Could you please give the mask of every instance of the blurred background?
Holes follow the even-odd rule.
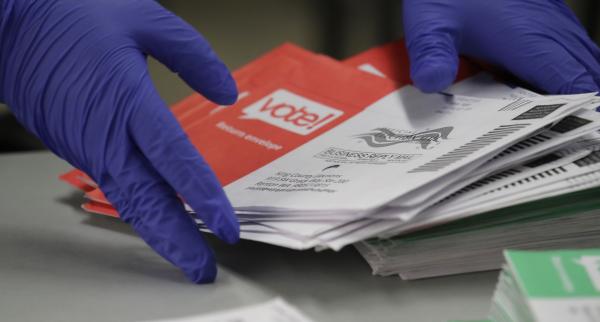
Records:
[[[161,4],[177,14],[197,28],[211,43],[216,51],[228,66],[233,70],[241,66],[283,42],[289,41],[311,50],[326,54],[339,59],[347,57],[369,48],[398,38],[402,36],[401,0],[255,0],[249,1],[229,0],[211,1],[161,0]],[[44,149],[43,145],[16,122],[6,107],[0,104],[0,153]],[[175,75],[151,58],[149,64],[154,81],[163,98],[168,104],[172,104],[190,94],[192,90]],[[598,19],[600,12],[600,0],[571,0],[567,2],[573,9],[596,42],[600,44],[600,26]]]

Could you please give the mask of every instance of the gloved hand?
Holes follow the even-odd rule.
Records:
[[[539,89],[552,94],[587,92],[599,91],[600,82],[600,51],[588,35],[566,4],[559,0],[404,0],[404,18],[405,34],[410,60],[411,77],[416,86],[426,92],[434,92],[443,90],[451,84],[457,73],[458,54],[464,54],[499,66]]]
[[[146,55],[152,55],[182,77],[194,89],[218,104],[232,104],[238,99],[236,86],[227,69],[203,38],[189,25],[154,1],[148,0],[4,0],[0,20],[0,100],[6,102],[17,118],[55,153],[91,176],[127,223],[157,252],[182,270],[192,281],[200,283],[213,281],[216,275],[216,266],[213,254],[178,198],[178,192],[213,232],[226,242],[233,243],[239,239],[239,226],[233,210],[214,174],[190,142],[156,91],[147,69]]]

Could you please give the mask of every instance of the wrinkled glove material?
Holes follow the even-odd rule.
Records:
[[[449,1],[441,0],[405,0],[403,13],[405,34],[410,58],[411,76],[415,85],[425,92],[441,91],[450,85],[456,76],[458,60],[457,56],[461,54],[494,64],[510,72],[539,90],[552,94],[564,94],[599,91],[600,82],[600,51],[597,46],[590,38],[569,7],[562,0],[458,0]]]
[[[39,137],[54,153],[88,174],[95,180],[125,221],[157,252],[184,272],[190,280],[199,283],[214,281],[216,274],[216,263],[214,254],[198,230],[194,221],[185,210],[178,196],[182,197],[213,232],[226,242],[233,243],[239,239],[239,226],[232,207],[215,175],[189,140],[158,94],[149,75],[146,58],[150,54],[181,76],[186,83],[209,99],[219,104],[232,104],[237,98],[236,86],[227,68],[219,59],[204,38],[192,27],[154,1],[138,0],[4,0],[4,11],[0,19],[0,97],[24,126]]]

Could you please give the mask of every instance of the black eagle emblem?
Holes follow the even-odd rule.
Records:
[[[357,135],[354,137],[364,140],[370,147],[385,147],[402,143],[415,143],[420,144],[421,148],[426,149],[430,146],[431,143],[438,143],[440,140],[447,139],[454,127],[443,127],[436,129],[428,130],[416,133],[407,133],[403,131],[387,128],[378,128],[366,133]]]

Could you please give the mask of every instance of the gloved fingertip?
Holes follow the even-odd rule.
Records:
[[[188,269],[183,269],[186,276],[189,280],[197,284],[207,284],[212,283],[215,281],[217,274],[217,267],[214,261],[212,263],[208,263],[200,267],[195,267]]]
[[[222,221],[219,226],[214,233],[222,240],[229,244],[234,244],[240,241],[240,225],[234,212],[232,211],[229,213],[220,215],[221,221]]]
[[[220,105],[232,105],[238,100],[238,89],[235,81],[224,65],[221,66],[214,66],[210,73],[208,73],[210,77],[206,76],[198,81],[197,82],[189,81],[188,82],[195,90],[203,95],[208,99],[213,102]],[[187,75],[181,74],[184,78],[189,80],[194,78]],[[221,77],[215,77],[215,75],[219,75]]]
[[[196,217],[202,221],[213,234],[223,241],[229,244],[233,244],[238,242],[240,238],[240,225],[234,209],[231,204],[224,195],[216,195],[218,196],[196,199],[189,199],[189,201],[196,213]]]
[[[212,283],[215,279],[217,275],[217,268],[215,256],[212,250],[207,247],[201,247],[205,244],[202,240],[202,244],[181,246],[177,249],[171,249],[170,256],[170,260],[181,269],[189,280],[197,284],[201,284]]]
[[[237,101],[238,97],[238,91],[237,86],[235,81],[229,73],[223,83],[218,93],[215,93],[213,101],[218,104],[223,105],[232,105]]]
[[[240,230],[239,223],[236,228],[227,231],[222,233],[224,241],[229,244],[235,244],[239,242],[240,238]]]
[[[437,63],[432,63],[422,62],[411,71],[411,77],[415,86],[425,93],[433,93],[443,91],[452,84],[457,74],[457,67],[453,64],[448,64],[444,65]]]
[[[587,83],[577,83],[570,86],[568,88],[564,94],[578,94],[583,93],[600,92],[600,88],[594,83],[589,83],[585,82]]]
[[[580,75],[576,78],[572,80],[561,85],[557,91],[560,94],[576,94],[596,92],[600,91],[600,89],[594,80],[593,76],[586,73]],[[548,91],[552,93],[552,90]]]
[[[134,221],[130,222],[141,237],[158,253],[182,271],[189,280],[197,284],[210,283],[215,280],[217,273],[216,261],[214,253],[206,243],[194,224],[189,226],[189,218],[185,220],[176,220],[177,216],[172,216],[167,220],[160,221],[165,224],[167,228],[158,228],[145,224],[140,224],[140,221]]]

